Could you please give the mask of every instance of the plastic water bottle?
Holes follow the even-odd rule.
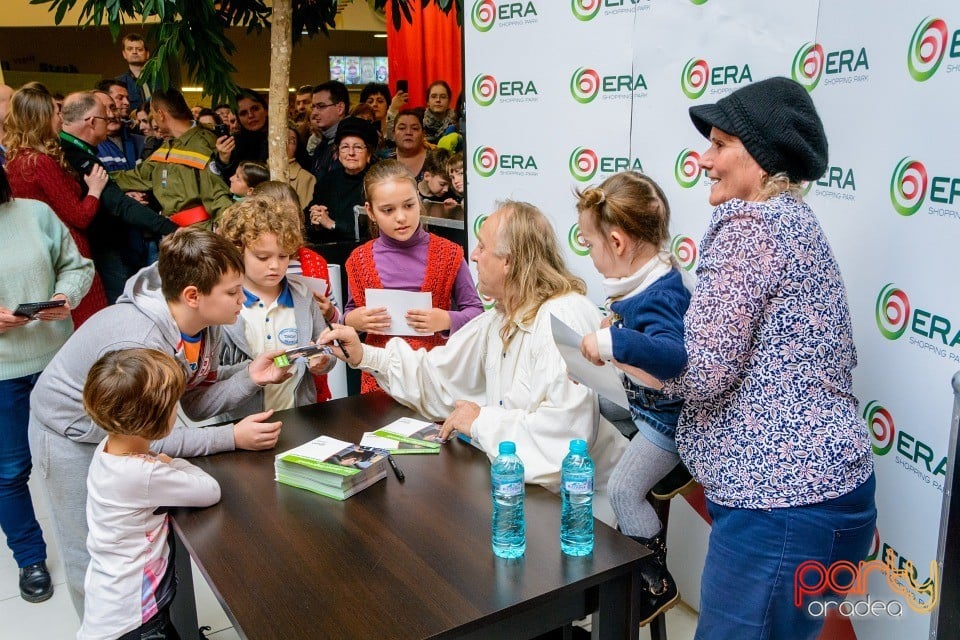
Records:
[[[561,497],[562,505],[561,512],[560,543],[563,553],[574,556],[583,556],[591,553],[594,546],[594,527],[592,503],[594,490],[594,463],[588,454],[586,441],[578,439],[570,442],[569,452],[563,461],[561,469]]]
[[[493,504],[492,529],[492,546],[494,554],[503,558],[517,558],[525,553],[524,484],[524,470],[522,462],[516,454],[516,444],[510,441],[504,441],[499,444],[499,454],[491,466],[491,492]]]

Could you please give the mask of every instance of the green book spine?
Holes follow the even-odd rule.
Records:
[[[439,450],[442,444],[434,442],[403,436],[390,431],[381,429],[373,432],[374,435],[395,440],[405,443]],[[397,452],[391,451],[392,454]]]

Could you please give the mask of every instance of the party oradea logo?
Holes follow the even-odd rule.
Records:
[[[539,92],[533,80],[518,80],[514,79],[499,81],[493,75],[481,73],[475,76],[471,86],[471,95],[476,104],[483,107],[491,106],[496,102],[504,103],[537,102],[539,98]]]
[[[670,252],[676,260],[681,269],[685,271],[692,271],[697,264],[697,244],[695,240],[689,236],[681,234],[677,234],[670,239]]]
[[[960,56],[960,30],[949,31],[946,21],[940,18],[928,16],[919,22],[912,33],[907,50],[907,69],[911,77],[918,82],[924,82],[929,80],[938,72],[945,57],[951,60],[945,67],[946,73],[952,73],[960,71],[960,64],[956,61]]]
[[[869,62],[866,47],[842,49],[826,52],[821,44],[814,42],[809,42],[804,44],[796,51],[791,64],[791,77],[811,93],[819,84],[822,77],[825,76],[824,85],[861,83],[869,80]]]
[[[473,26],[479,33],[488,32],[496,26],[507,27],[534,24],[538,21],[538,14],[536,5],[533,1],[519,2],[497,2],[493,0],[475,0],[470,15],[470,19]]]
[[[498,153],[493,147],[485,146],[478,146],[472,156],[472,165],[475,172],[482,178],[488,178],[494,175],[534,176],[539,175],[539,168],[533,155],[523,153],[511,152]]]
[[[887,622],[889,618],[902,618],[907,608],[919,614],[929,614],[937,608],[940,592],[940,575],[939,564],[935,558],[930,563],[930,578],[920,580],[916,566],[910,559],[900,554],[889,544],[881,543],[879,531],[876,527],[867,558],[856,563],[846,560],[839,560],[827,565],[818,560],[806,560],[799,563],[794,571],[793,604],[814,618],[826,618],[832,611],[847,619],[872,619]],[[875,581],[871,586],[870,580],[872,575],[883,576],[886,587],[896,596],[887,600]]]
[[[947,315],[911,305],[910,299],[906,293],[891,282],[881,289],[876,299],[875,314],[876,323],[879,331],[888,340],[897,341],[907,334],[909,344],[933,356],[960,363],[960,325],[955,324]]]
[[[643,171],[642,164],[638,158],[626,156],[620,156],[602,155],[593,149],[586,147],[575,147],[568,158],[568,168],[572,177],[579,182],[587,182],[597,177],[601,177],[622,171]]]
[[[960,178],[942,175],[933,175],[922,161],[905,155],[894,167],[890,185],[890,199],[895,210],[902,216],[910,217],[919,211],[927,199],[932,203],[926,208],[927,214],[960,221]]]
[[[573,72],[570,81],[570,92],[575,101],[581,104],[588,104],[592,102],[600,95],[603,100],[618,99],[629,99],[646,97],[648,87],[643,73],[602,74],[594,69],[586,67],[580,67]]]
[[[573,17],[582,22],[590,22],[602,14],[606,16],[622,14],[632,14],[650,9],[652,0],[571,0],[570,6]],[[693,4],[701,4],[707,0],[702,0],[698,2]]]
[[[710,66],[708,62],[702,58],[690,58],[683,66],[680,76],[680,89],[690,100],[695,100],[708,92],[712,95],[724,95],[734,92],[744,84],[753,81],[753,75],[750,71],[750,64],[734,64]]]

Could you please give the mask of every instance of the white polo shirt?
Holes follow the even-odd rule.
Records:
[[[265,302],[244,288],[245,299],[241,315],[244,321],[244,333],[252,357],[265,351],[290,348],[299,345],[299,333],[296,323],[293,298],[287,280],[284,278],[282,291],[275,301]],[[264,409],[280,410],[295,407],[295,391],[298,380],[297,375],[279,384],[267,385],[264,389]]]

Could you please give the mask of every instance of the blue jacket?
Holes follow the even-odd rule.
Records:
[[[107,139],[97,146],[97,156],[108,172],[132,169],[136,167],[144,148],[144,137],[136,134],[131,134],[121,127],[120,134],[123,146],[122,150],[113,140]]]

